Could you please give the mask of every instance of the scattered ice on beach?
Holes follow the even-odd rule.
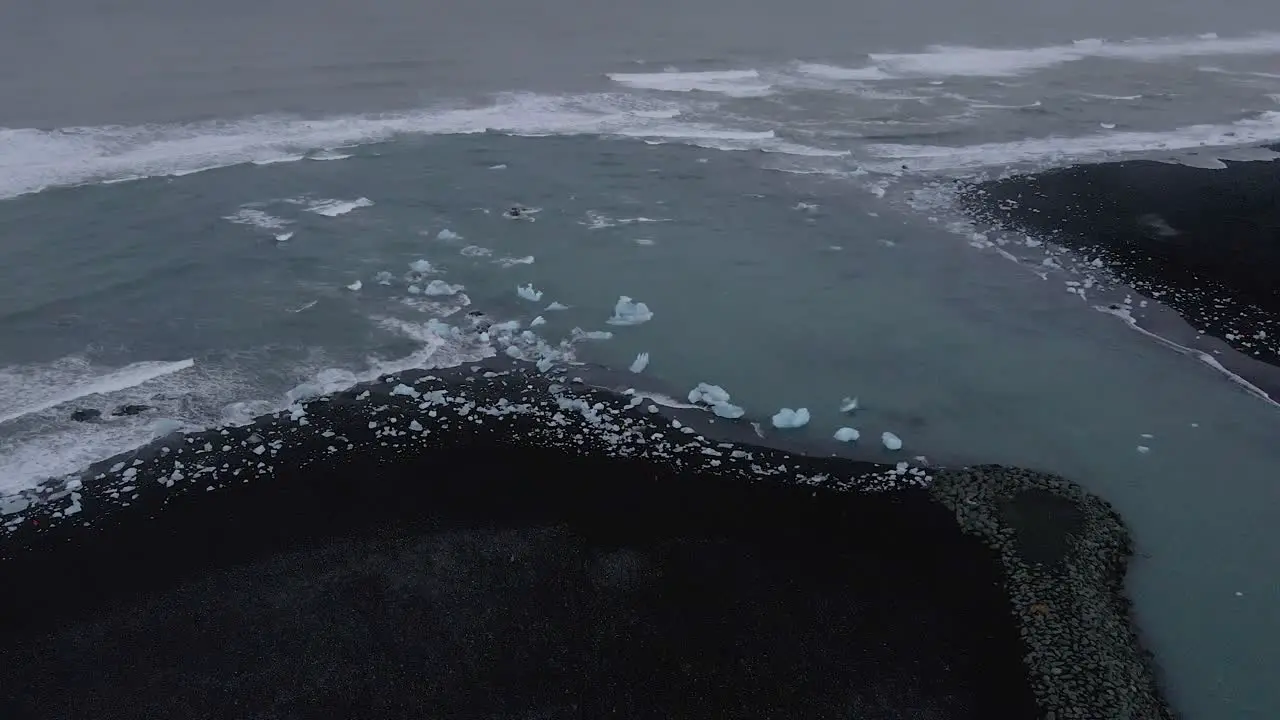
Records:
[[[639,373],[644,371],[649,362],[649,353],[645,352],[640,352],[630,366],[630,371],[634,373]]]
[[[447,228],[441,230],[436,236],[438,240],[449,241],[461,239],[462,236],[455,232]]]
[[[902,448],[903,444],[900,438],[891,432],[886,431],[882,433],[882,443],[884,447],[892,451],[898,450]]]
[[[841,402],[840,411],[844,413],[850,413],[858,409],[859,405],[858,397],[845,397]]]
[[[731,419],[742,417],[745,413],[744,409],[729,402],[731,396],[722,387],[705,383],[700,383],[687,395],[690,403],[703,403],[710,406],[714,414],[720,417]]]
[[[644,302],[634,302],[629,296],[620,296],[615,306],[614,315],[605,322],[609,324],[618,325],[637,325],[652,320],[653,314]]]
[[[539,301],[543,295],[543,292],[534,289],[531,283],[524,286],[517,286],[517,294],[522,298],[531,301]]]
[[[835,432],[834,439],[841,442],[850,442],[858,440],[861,434],[856,429],[848,427],[842,427]]]
[[[453,285],[437,279],[428,283],[426,287],[422,289],[423,294],[430,296],[440,296],[453,295],[465,289],[463,285]]]
[[[805,408],[794,409],[788,408],[782,408],[780,411],[772,416],[772,423],[776,428],[785,429],[789,429],[802,427],[808,423],[810,419],[809,411]]]
[[[358,291],[363,287],[362,281],[356,279],[356,281],[346,286],[348,290],[354,291]]]

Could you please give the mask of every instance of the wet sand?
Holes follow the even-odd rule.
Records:
[[[556,381],[519,362],[492,360],[449,370],[407,372],[238,427],[167,438],[102,464],[23,511],[5,516],[0,565],[8,590],[0,595],[0,710],[6,718],[163,716],[384,717],[598,716],[951,718],[1171,716],[1129,616],[1121,585],[1131,549],[1122,521],[1106,504],[1061,478],[1009,468],[923,469],[800,455],[726,439],[755,436],[750,425],[609,390],[625,376],[583,367]]]

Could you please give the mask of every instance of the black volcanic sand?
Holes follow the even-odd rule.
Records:
[[[962,191],[963,206],[978,219],[1048,239],[1102,259],[1124,282],[1172,307],[1192,326],[1263,362],[1280,366],[1280,161],[1225,161],[1226,169],[1209,169],[1149,161],[1126,161],[1069,167],[975,184]]]
[[[1129,616],[1121,584],[1130,549],[1124,525],[1105,503],[1058,477],[994,466],[940,472],[798,455],[723,439],[744,435],[743,425],[691,409],[677,413],[595,383],[551,378],[520,362],[492,360],[448,370],[406,372],[234,428],[172,436],[99,465],[5,522],[0,550],[0,718],[585,718],[1170,718]]]

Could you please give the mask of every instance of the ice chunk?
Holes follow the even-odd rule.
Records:
[[[745,413],[744,409],[729,402],[730,396],[722,387],[705,383],[699,383],[697,387],[688,394],[689,403],[704,403],[711,406],[713,413],[720,417],[731,419],[742,417]]]
[[[553,311],[564,310],[570,307],[557,301],[554,301],[544,308],[547,311]]]
[[[649,353],[645,352],[641,352],[637,356],[629,368],[632,373],[642,373],[647,366],[650,358]]]
[[[843,442],[850,442],[858,440],[861,434],[856,429],[848,427],[842,427],[836,431],[833,437],[838,441]]]
[[[410,263],[410,269],[415,272],[425,274],[434,272],[435,270],[431,263],[424,259],[420,259]]]
[[[652,320],[653,314],[644,302],[633,302],[632,298],[625,296],[620,296],[615,306],[614,315],[607,320],[607,324],[622,325],[636,325]]]
[[[375,276],[375,281],[379,284],[388,286],[392,284],[393,277],[392,273],[385,271],[380,271]]]
[[[289,241],[294,235],[294,232],[286,232],[275,235],[275,240],[280,243],[284,243]]]
[[[808,423],[810,419],[809,411],[805,408],[793,409],[783,407],[780,411],[772,416],[772,424],[777,428],[784,429],[797,428],[802,427]]]
[[[736,419],[741,417],[746,413],[742,407],[726,402],[715,404],[712,408],[713,413],[720,417],[728,419]]]
[[[1144,454],[1150,452],[1150,448],[1147,446],[1140,445],[1136,447],[1138,452]]]
[[[898,450],[902,448],[903,444],[900,438],[891,432],[886,431],[882,433],[882,443],[884,447],[892,451]]]
[[[534,289],[531,283],[524,286],[517,286],[517,293],[521,298],[532,301],[539,301],[544,293]]]
[[[447,228],[441,230],[437,235],[437,239],[444,241],[448,241],[461,239],[461,236],[457,233]]]
[[[431,281],[422,291],[424,295],[433,296],[437,296],[454,295],[466,288],[462,285],[452,285],[441,280],[436,279]]]
[[[539,315],[534,318],[530,323],[530,327],[536,327],[544,324],[547,322],[543,316]]]
[[[356,279],[356,281],[346,286],[349,290],[354,291],[359,291],[362,287],[362,281]]]
[[[406,288],[409,293],[414,295],[421,294],[422,290],[418,285],[412,284]]]
[[[840,411],[846,413],[850,413],[858,409],[859,405],[858,398],[856,397],[851,398],[846,396],[841,402]]]

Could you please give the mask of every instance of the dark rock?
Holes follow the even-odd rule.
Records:
[[[90,422],[100,419],[101,415],[101,411],[96,409],[88,408],[74,410],[71,415],[72,421],[85,422]]]
[[[155,408],[153,406],[138,404],[126,404],[117,407],[112,412],[112,416],[128,416],[137,415]]]

